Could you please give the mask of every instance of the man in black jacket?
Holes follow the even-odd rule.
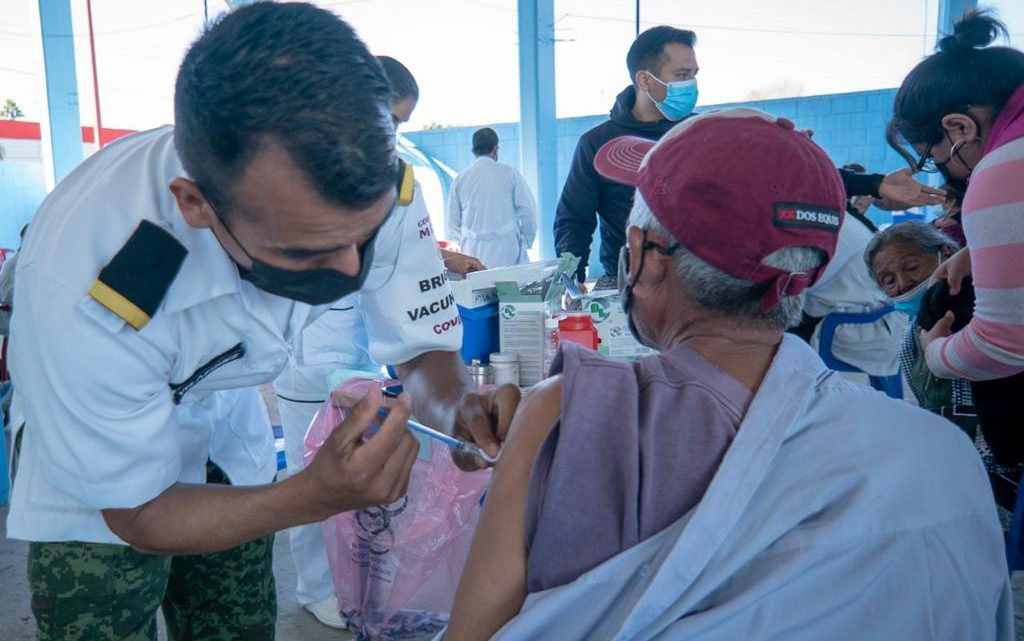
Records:
[[[659,25],[640,34],[630,47],[626,60],[632,83],[618,95],[609,120],[584,133],[576,147],[571,168],[558,205],[554,227],[556,249],[559,254],[567,251],[581,258],[577,279],[582,282],[585,278],[592,239],[599,217],[601,230],[600,260],[606,274],[615,276],[619,250],[624,243],[627,218],[633,202],[634,188],[610,181],[598,175],[593,165],[595,153],[608,140],[621,135],[631,135],[657,140],[677,122],[691,114],[697,98],[696,76],[698,69],[694,48],[696,37],[693,32]]]

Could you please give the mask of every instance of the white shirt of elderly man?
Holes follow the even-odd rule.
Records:
[[[449,195],[446,230],[449,240],[458,243],[463,253],[477,257],[488,269],[528,262],[527,252],[534,242],[537,230],[537,211],[534,198],[522,175],[512,167],[498,162],[498,136],[491,128],[482,128],[473,134],[473,152],[476,158],[453,182]]]

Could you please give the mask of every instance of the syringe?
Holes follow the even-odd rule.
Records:
[[[491,464],[496,463],[499,457],[493,457],[477,445],[449,435],[426,426],[412,419],[408,419],[406,423],[407,427],[411,430],[438,441],[446,445],[454,450],[478,457]],[[377,413],[378,418],[385,419],[390,415],[386,408],[381,408]]]

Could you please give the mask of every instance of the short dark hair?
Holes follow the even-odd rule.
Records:
[[[972,10],[955,23],[953,33],[942,38],[937,45],[938,51],[923,60],[905,78],[895,97],[891,129],[911,144],[935,144],[943,138],[942,119],[947,114],[965,111],[969,106],[988,107],[998,113],[1017,89],[1024,83],[1024,53],[1011,47],[989,46],[1000,34],[1007,35],[1006,27],[988,10]],[[891,138],[890,145],[898,142]]]
[[[852,171],[858,173],[866,173],[866,168],[862,164],[853,162],[842,166],[841,169]]]
[[[350,26],[328,11],[303,3],[258,2],[240,7],[207,28],[187,52],[178,73],[175,94],[175,145],[183,166],[208,199],[223,212],[232,208],[232,189],[258,150],[268,145],[279,145],[303,172],[320,195],[331,204],[364,209],[394,186],[397,161],[390,107],[391,89],[381,67]]]
[[[392,100],[398,101],[410,99],[415,102],[419,100],[419,87],[413,75],[407,67],[397,60],[389,56],[381,55],[377,57],[391,85]]]
[[[472,153],[477,156],[491,154],[498,145],[499,141],[497,134],[493,129],[486,127],[474,132],[472,139]]]
[[[626,62],[630,75],[631,82],[635,83],[636,75],[641,69],[657,74],[666,61],[663,48],[668,44],[675,43],[694,48],[696,43],[696,34],[692,31],[669,26],[661,25],[646,30],[636,37],[627,54]]]

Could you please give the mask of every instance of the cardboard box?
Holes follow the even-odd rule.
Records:
[[[496,287],[498,302],[499,330],[499,341],[501,353],[516,353],[519,359],[520,385],[526,387],[540,382],[544,377],[543,364],[545,304],[541,296],[524,295],[520,293],[517,282],[497,282]]]
[[[629,329],[627,316],[622,307],[621,300],[617,293],[598,292],[594,295],[581,299],[581,309],[590,312],[601,341],[597,352],[614,357],[632,360],[657,353],[656,350],[645,347],[635,339]]]
[[[544,261],[510,266],[469,273],[460,278],[455,275],[449,275],[449,281],[457,304],[465,308],[470,309],[496,303],[498,299],[496,288],[496,282],[514,282],[526,284],[542,278],[546,273],[550,273],[558,264],[557,260]]]

